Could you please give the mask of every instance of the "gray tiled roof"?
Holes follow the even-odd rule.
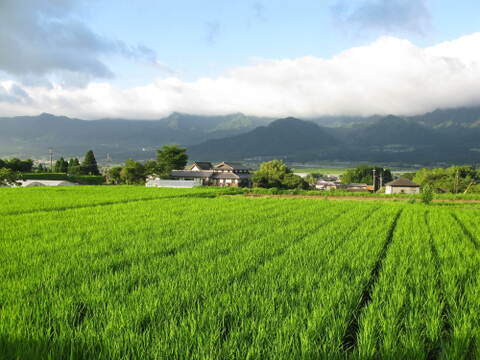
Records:
[[[190,167],[191,170],[195,165],[202,170],[212,170],[213,168],[213,166],[211,162],[199,162],[195,161]]]
[[[176,177],[187,177],[204,178],[212,177],[213,171],[200,171],[180,170],[172,170],[171,175],[171,176]]]
[[[231,172],[219,172],[213,174],[212,178],[217,179],[249,179],[251,176],[251,174],[239,174]]]

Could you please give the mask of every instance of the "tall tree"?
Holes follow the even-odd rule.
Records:
[[[159,173],[164,176],[169,176],[172,170],[177,169],[184,169],[187,163],[188,157],[186,153],[186,149],[179,147],[176,145],[164,145],[161,150],[157,150],[157,165]]]
[[[85,155],[84,159],[81,165],[81,173],[85,175],[100,175],[100,174],[94,154],[92,150],[89,150]]]
[[[55,166],[55,172],[63,173],[67,173],[68,169],[68,163],[62,156],[60,159],[56,161]]]
[[[80,163],[78,159],[79,158],[71,158],[68,163],[67,173],[71,175],[76,175],[80,174]]]

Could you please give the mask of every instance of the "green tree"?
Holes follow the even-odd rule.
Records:
[[[432,187],[428,184],[422,188],[421,197],[421,199],[423,203],[428,205],[433,199],[433,191]]]
[[[186,153],[186,149],[179,147],[176,145],[165,145],[159,150],[157,150],[157,167],[159,175],[166,176],[170,176],[172,170],[177,169],[184,169],[187,163],[188,157]]]
[[[369,185],[373,185],[373,171],[375,168],[377,178],[377,182],[381,175],[383,178],[383,184],[387,183],[393,179],[390,169],[384,169],[381,167],[366,165],[361,165],[353,169],[349,169],[344,172],[341,176],[342,183],[346,184],[353,183],[364,183]],[[376,184],[379,186],[379,183]]]
[[[35,167],[34,167],[33,171],[37,173],[44,173],[48,171],[46,167],[41,163],[40,163]]]
[[[79,175],[81,172],[81,166],[79,161],[78,158],[71,158],[68,163],[67,173],[71,175]]]
[[[422,186],[429,185],[436,191],[445,192],[458,193],[463,192],[479,179],[479,172],[472,166],[465,165],[463,166],[453,166],[448,168],[420,169],[416,174],[413,180],[414,181]]]
[[[111,167],[107,172],[106,180],[108,184],[118,184],[122,183],[122,175],[121,177],[122,166],[113,166],[115,167]]]
[[[12,169],[6,168],[0,168],[0,186],[4,186],[17,185],[19,184],[18,180],[22,180],[22,176],[21,173],[13,171]]]
[[[85,155],[84,159],[80,167],[81,171],[82,174],[87,175],[100,175],[100,174],[94,154],[92,150],[89,150]]]
[[[144,163],[145,174],[146,176],[156,174],[158,171],[157,167],[158,169],[157,163],[155,160],[149,160]]]
[[[62,173],[67,173],[68,169],[68,163],[62,156],[60,159],[56,161],[55,166],[55,172]]]
[[[140,184],[145,182],[144,166],[142,164],[131,159],[128,159],[125,163],[120,172],[120,176],[123,183],[128,184]]]
[[[33,167],[33,160],[29,159],[25,160],[23,160],[16,158],[12,158],[12,159],[5,161],[3,161],[3,165],[2,167],[8,168],[15,172],[31,172]]]
[[[311,187],[315,186],[315,185],[321,177],[323,175],[315,173],[309,173],[304,179]]]
[[[257,171],[252,175],[252,180],[254,187],[273,188],[291,189],[296,188],[308,188],[308,184],[299,176],[293,174],[283,161],[279,160],[273,160],[271,161],[262,163]]]

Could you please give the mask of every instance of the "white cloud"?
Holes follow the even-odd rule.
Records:
[[[406,40],[390,37],[383,37],[366,46],[349,49],[330,59],[311,57],[276,60],[263,60],[249,66],[234,68],[217,78],[202,78],[192,82],[183,81],[174,76],[156,80],[147,85],[125,89],[117,88],[107,82],[91,82],[87,87],[74,89],[54,84],[51,88],[39,86],[22,86],[24,93],[19,91],[18,84],[3,81],[4,95],[0,99],[0,115],[31,114],[46,112],[84,118],[115,117],[143,119],[155,119],[176,111],[199,114],[225,114],[239,111],[248,114],[273,117],[294,116],[305,118],[326,115],[416,114],[441,108],[480,104],[480,32],[456,40],[425,48],[418,47]],[[13,101],[12,94],[18,98],[18,94],[29,101]]]

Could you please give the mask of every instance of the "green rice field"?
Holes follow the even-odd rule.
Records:
[[[124,186],[80,186],[60,188],[0,188],[0,359],[480,359],[480,204],[449,204],[424,205],[389,201],[342,201],[325,199],[223,196],[215,189],[162,189]]]

